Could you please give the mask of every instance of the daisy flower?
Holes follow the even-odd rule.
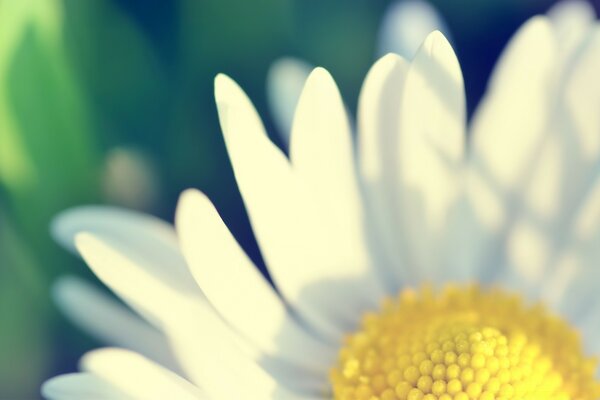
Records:
[[[569,2],[559,14],[531,19],[517,32],[500,59],[486,94],[467,131],[462,73],[450,44],[439,31],[429,34],[411,61],[390,53],[376,62],[366,77],[359,100],[356,146],[343,102],[329,73],[317,67],[306,81],[295,112],[288,156],[272,143],[249,99],[234,81],[220,74],[215,81],[215,95],[224,138],[242,196],[273,286],[259,273],[204,194],[192,189],[181,194],[174,226],[151,217],[107,207],[84,207],[66,212],[57,219],[53,233],[67,246],[77,250],[99,278],[123,300],[129,308],[71,278],[57,285],[57,298],[67,312],[116,347],[93,351],[82,357],[81,372],[52,378],[41,392],[49,399],[345,399],[368,400],[423,399],[600,399],[594,355],[599,349],[600,325],[596,280],[600,230],[600,185],[597,172],[600,158],[600,79],[600,32],[589,10]]]

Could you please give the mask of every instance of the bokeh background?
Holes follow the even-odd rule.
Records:
[[[350,110],[354,111],[361,82],[377,52],[378,29],[391,0],[369,0],[0,0],[0,399],[37,399],[41,382],[51,376],[75,370],[80,354],[99,345],[61,316],[51,299],[52,284],[59,275],[72,274],[95,281],[82,262],[57,246],[50,237],[49,224],[54,214],[77,204],[113,204],[139,209],[172,221],[178,194],[187,187],[198,187],[209,194],[238,239],[258,264],[262,264],[235,184],[218,125],[212,91],[213,77],[223,71],[238,81],[251,96],[271,133],[276,129],[268,106],[265,82],[269,66],[281,56],[293,56],[327,68],[335,77]],[[465,76],[468,104],[471,111],[481,96],[494,61],[515,29],[530,16],[547,11],[553,0],[431,0],[447,21]]]

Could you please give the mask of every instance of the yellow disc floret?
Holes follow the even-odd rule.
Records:
[[[593,400],[600,399],[600,384],[595,380],[596,360],[584,357],[580,337],[566,322],[550,314],[543,306],[526,306],[520,298],[496,289],[485,291],[475,286],[465,287],[448,287],[439,294],[430,289],[402,292],[398,299],[387,299],[380,312],[365,315],[359,331],[346,338],[337,363],[331,371],[331,380],[334,400],[435,400],[509,400]]]

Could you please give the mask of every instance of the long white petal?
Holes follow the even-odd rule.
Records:
[[[47,381],[42,385],[41,392],[42,396],[49,400],[79,400],[83,399],[90,400],[134,400],[134,398],[124,393],[105,380],[97,376],[90,373],[71,373],[57,376]]]
[[[443,253],[447,250],[448,242],[457,233],[453,226],[461,199],[462,179],[466,133],[465,128],[465,103],[463,82],[459,64],[449,43],[440,32],[433,32],[426,39],[408,70],[402,103],[398,148],[398,175],[400,180],[399,191],[404,233],[402,240],[409,264],[415,269],[416,277],[435,281],[443,277],[445,268]]]
[[[376,62],[368,73],[360,93],[358,112],[358,147],[360,172],[368,214],[367,223],[371,230],[370,245],[375,256],[379,256],[377,261],[390,292],[397,292],[405,277],[401,268],[408,267],[401,264],[402,252],[397,245],[402,236],[398,211],[398,179],[397,159],[401,105],[408,64],[402,57],[393,54],[389,54]]]
[[[303,87],[313,67],[304,61],[293,58],[287,57],[278,60],[272,64],[268,72],[267,79],[267,97],[277,130],[284,145],[288,148],[291,134],[294,114]]]
[[[81,328],[105,344],[127,348],[136,351],[173,370],[177,371],[179,368],[170,349],[165,336],[126,307],[91,284],[82,279],[71,276],[67,276],[59,279],[53,286],[53,298],[62,312]]]
[[[562,170],[559,176],[561,189],[556,197],[557,211],[549,231],[554,233],[555,239],[552,245],[554,253],[549,259],[549,273],[545,275],[543,296],[546,301],[559,304],[564,312],[590,305],[583,291],[589,290],[590,296],[595,289],[596,265],[599,254],[600,232],[598,228],[600,221],[600,176],[597,171],[600,160],[600,142],[598,135],[600,128],[600,118],[595,111],[600,103],[600,85],[597,79],[597,72],[600,68],[600,29],[596,26],[577,51],[578,56],[571,62],[570,73],[565,77],[562,88],[560,106],[555,114],[557,119],[550,131],[560,141]]]
[[[390,5],[385,12],[379,35],[379,55],[384,55],[388,53],[396,53],[408,59],[412,59],[427,35],[434,31],[438,30],[444,33],[446,37],[450,37],[449,32],[442,17],[432,5],[428,1],[420,0],[400,0]]]
[[[545,258],[535,261],[538,273],[533,277],[539,286],[539,281],[550,277],[557,259],[562,259],[561,253],[570,246],[569,242],[574,240],[578,242],[589,240],[583,232],[597,220],[594,216],[598,209],[594,203],[598,198],[598,166],[600,162],[600,117],[597,112],[600,101],[600,84],[597,79],[597,72],[600,68],[600,28],[595,28],[580,44],[574,52],[567,68],[561,68],[560,84],[557,94],[557,103],[547,124],[545,142],[536,149],[539,154],[537,164],[532,167],[531,181],[524,192],[524,208],[516,218],[517,224],[524,220],[537,227],[539,241],[545,244]],[[521,273],[533,269],[533,265],[519,269]],[[590,270],[584,266],[583,270]]]
[[[356,166],[349,122],[340,94],[332,77],[327,71],[321,68],[316,68],[309,77],[303,90],[295,115],[291,141],[290,156],[295,176],[312,194],[318,207],[319,218],[327,249],[314,262],[318,263],[313,270],[304,265],[306,279],[353,279],[361,284],[357,288],[350,284],[347,291],[323,292],[320,307],[330,303],[333,312],[344,314],[352,307],[349,318],[366,304],[372,303],[368,299],[376,298],[381,295],[381,289],[367,249],[365,215],[358,187]]]
[[[557,56],[561,50],[552,26],[547,21],[537,18],[528,23],[509,48],[505,65],[514,65],[505,73],[503,87],[514,87],[513,92],[501,93],[505,90],[497,84],[490,95],[488,116],[496,113],[496,122],[501,123],[500,114],[510,121],[495,138],[488,137],[484,156],[476,153],[474,173],[483,184],[478,191],[471,191],[473,202],[479,209],[483,240],[477,248],[487,251],[483,264],[493,265],[498,262],[506,266],[502,279],[537,296],[543,280],[554,280],[554,270],[572,270],[573,258],[561,255],[567,243],[574,210],[579,208],[594,179],[596,165],[600,156],[600,141],[597,133],[600,128],[600,119],[595,111],[600,103],[600,87],[595,76],[600,65],[600,36],[597,30],[581,41],[570,57],[563,59]],[[519,62],[518,57],[544,48],[534,63]],[[495,217],[490,224],[485,211],[495,209]],[[519,142],[518,146],[510,146],[501,136]],[[529,108],[526,115],[522,109],[514,109],[515,104]],[[512,125],[515,121],[522,123],[528,130]],[[493,159],[498,153],[504,155],[504,161]],[[528,105],[520,103],[521,98],[530,98]],[[486,126],[494,130],[491,118]],[[513,96],[514,90],[519,90],[520,96]],[[538,109],[530,110],[534,101]],[[536,85],[525,85],[528,80]],[[559,260],[563,267],[557,267]]]
[[[342,265],[331,263],[338,257],[347,257],[346,253],[338,255],[336,237],[331,235],[331,222],[319,207],[315,196],[302,181],[297,178],[286,157],[267,137],[260,119],[246,95],[230,78],[219,75],[215,82],[215,91],[221,125],[235,175],[262,253],[276,284],[292,307],[316,329],[333,340],[337,340],[345,330],[351,328],[357,315],[348,317],[350,308],[356,312],[361,309],[352,308],[349,304],[356,304],[363,292],[361,285],[362,276],[356,276],[357,267],[351,265],[345,271]],[[345,296],[350,293],[355,297],[348,304]]]
[[[565,112],[570,119],[569,132],[574,134],[577,145],[577,153],[581,155],[585,163],[595,162],[600,156],[600,113],[598,113],[598,105],[600,101],[600,82],[597,78],[600,61],[600,26],[596,25],[589,34],[580,48],[578,58],[577,56],[567,79],[563,91]]]
[[[291,379],[297,379],[296,387],[304,387],[310,378],[300,372],[294,375],[290,375],[284,382],[273,377],[293,370],[279,371],[275,374],[271,375],[248,357],[223,334],[223,329],[214,323],[207,323],[206,318],[177,318],[170,326],[174,349],[189,375],[190,380],[199,384],[211,398],[220,399],[238,399],[245,398],[268,399],[282,399],[289,400],[307,397],[318,396],[319,392],[312,395],[305,390],[291,391],[286,383]]]
[[[554,72],[553,61],[557,51],[549,23],[540,16],[529,21],[519,30],[506,49],[494,71],[486,96],[477,110],[473,122],[473,161],[481,167],[500,188],[505,190],[515,185],[529,165],[533,151],[544,131],[545,124],[549,117],[550,99],[554,89]]]
[[[252,390],[258,393],[271,393],[276,386],[272,378],[253,360],[251,349],[223,321],[215,312],[202,295],[198,287],[191,291],[173,285],[164,281],[150,269],[143,266],[115,248],[116,244],[87,233],[79,233],[76,239],[77,247],[86,261],[99,278],[122,298],[138,310],[165,333],[169,340],[175,356],[188,377],[195,383],[205,388],[207,393],[216,398],[239,398],[244,393],[252,393],[248,385],[253,384]],[[244,380],[245,384],[230,385],[231,376],[238,380]],[[239,374],[229,372],[239,368]]]
[[[81,360],[82,369],[98,376],[120,390],[128,396],[137,399],[160,400],[169,398],[185,400],[197,400],[206,398],[199,388],[170,371],[136,353],[127,350],[115,348],[106,348],[87,353]]]
[[[566,59],[571,56],[573,51],[581,40],[591,27],[596,17],[594,9],[590,2],[582,0],[562,0],[548,10],[547,15],[554,28],[555,34],[558,40],[559,45],[561,48],[562,58]]]
[[[188,190],[182,194],[177,210],[176,224],[182,247],[195,278],[204,293],[223,317],[234,327],[257,345],[267,354],[279,357],[287,361],[314,371],[318,371],[325,377],[328,369],[333,360],[335,350],[318,340],[310,334],[293,319],[279,297],[240,247],[227,228],[208,198],[198,191]]]
[[[502,261],[501,254],[513,254],[519,259],[523,249],[518,246],[510,248],[509,221],[514,221],[514,214],[520,205],[524,182],[528,181],[532,165],[537,159],[536,151],[543,140],[552,107],[551,99],[556,95],[556,72],[554,64],[558,51],[551,27],[546,18],[536,17],[525,24],[515,35],[504,52],[492,76],[487,94],[473,117],[471,153],[468,190],[470,203],[475,213],[471,226],[472,239],[478,244],[472,247],[472,263],[483,268],[482,273],[496,269]],[[537,236],[528,223],[513,226],[516,237],[520,236],[522,240],[513,240],[514,244],[534,243]],[[532,261],[523,258],[523,263]]]
[[[153,273],[163,280],[184,290],[194,290],[196,286],[181,254],[177,238],[173,226],[157,218],[144,214],[116,207],[100,206],[83,206],[65,211],[55,218],[52,225],[52,232],[56,240],[71,250],[75,251],[75,236],[81,232],[87,232],[110,241],[121,251],[133,259],[144,262],[147,268],[153,269]]]

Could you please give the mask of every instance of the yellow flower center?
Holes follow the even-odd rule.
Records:
[[[401,400],[405,399],[482,400],[494,399],[545,400],[593,400],[600,399],[600,384],[595,379],[597,360],[584,357],[580,337],[566,322],[548,313],[542,306],[526,306],[520,298],[499,290],[482,291],[479,287],[448,287],[439,294],[428,288],[418,291],[403,291],[397,299],[386,299],[380,312],[365,315],[359,331],[347,337],[339,354],[339,358],[330,375],[334,400]]]

